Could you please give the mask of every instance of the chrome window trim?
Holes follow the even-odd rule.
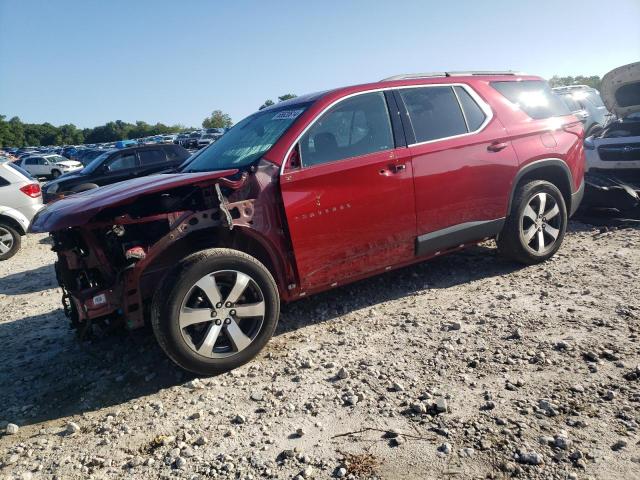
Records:
[[[472,132],[415,143],[407,145],[407,147],[417,146],[467,136],[474,135],[481,132],[490,122],[493,118],[494,114],[489,104],[482,99],[468,84],[462,83],[447,83],[439,83],[376,88],[353,93],[337,99],[332,102],[319,112],[310,124],[306,126],[287,150],[280,166],[280,176],[284,175],[284,171],[286,167],[287,161],[295,147],[311,127],[330,109],[339,103],[353,97],[369,93],[381,92],[405,89],[439,87],[446,86],[451,87],[458,102],[458,104],[464,117],[464,110],[453,87],[459,86],[465,89],[485,114],[485,120],[478,128]],[[302,171],[304,167],[299,169],[294,171]],[[306,168],[312,168],[312,166]]]
[[[469,131],[469,124],[466,113],[463,106],[462,105],[460,98],[455,88],[453,87],[452,86],[452,90],[456,98],[462,114],[465,124],[467,130]],[[415,133],[414,131],[414,135],[415,137]]]

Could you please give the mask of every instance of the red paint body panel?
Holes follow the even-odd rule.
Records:
[[[413,184],[411,167],[395,173],[393,167],[399,162],[396,149],[329,163],[285,174],[280,184],[302,289],[306,290],[346,280],[351,277],[408,260],[414,256],[413,242],[416,234]]]

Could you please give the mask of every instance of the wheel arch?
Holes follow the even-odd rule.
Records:
[[[549,158],[535,161],[526,165],[519,170],[514,179],[507,208],[507,214],[511,213],[513,199],[519,186],[526,181],[535,180],[545,180],[555,185],[562,193],[568,212],[571,211],[572,195],[572,175],[570,170],[566,163],[562,160],[557,158]]]
[[[22,224],[21,224],[14,218],[10,216],[3,214],[0,213],[0,223],[4,223],[9,226],[13,228],[21,235],[26,235],[26,232]]]
[[[189,255],[196,252],[210,248],[229,248],[241,251],[256,258],[270,271],[274,278],[282,297],[286,292],[285,260],[278,254],[278,250],[265,238],[257,232],[248,227],[236,226],[231,230],[222,226],[217,226],[194,231],[188,235],[169,245],[151,262],[145,268],[140,276],[150,275],[159,270],[168,271],[163,267],[170,267]],[[153,284],[160,283],[154,280]]]

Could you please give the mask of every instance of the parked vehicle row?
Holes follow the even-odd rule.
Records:
[[[148,316],[159,343],[170,358],[187,370],[209,375],[232,369],[250,360],[264,347],[277,325],[280,301],[291,301],[386,271],[455,251],[488,238],[496,238],[501,254],[528,265],[551,258],[562,244],[568,220],[580,203],[584,186],[583,125],[540,77],[507,73],[446,73],[423,75],[403,75],[368,84],[340,88],[285,101],[252,114],[170,173],[137,178],[57,200],[36,215],[31,230],[51,233],[58,258],[55,269],[63,291],[63,303],[73,325],[85,330],[95,323],[122,323],[129,328],[141,327]],[[128,161],[134,166],[142,153],[137,151]],[[65,175],[45,187],[61,186]]]
[[[106,150],[84,167],[47,183],[43,187],[45,203],[50,202],[72,194],[82,192],[121,181],[153,174],[158,172],[178,168],[189,156],[189,152],[177,145],[156,144],[158,145],[144,145],[126,148]]]
[[[216,141],[224,135],[228,129],[220,128],[208,128],[208,129],[191,132],[187,132],[177,135],[173,142],[173,143],[178,144],[188,149],[198,149],[203,148]]]

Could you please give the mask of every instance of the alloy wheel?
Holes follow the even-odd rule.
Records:
[[[521,234],[525,244],[529,249],[539,255],[546,253],[554,247],[559,236],[562,226],[562,217],[560,214],[560,209],[556,200],[553,196],[545,192],[538,192],[529,199],[520,219]]]
[[[234,355],[247,348],[260,332],[265,318],[265,298],[257,282],[247,274],[234,270],[222,270],[205,275],[189,289],[182,303],[179,314],[179,325],[183,340],[195,353],[208,358],[222,358]]]
[[[6,229],[0,226],[0,254],[4,254],[10,251],[13,247],[14,241],[12,234]]]

